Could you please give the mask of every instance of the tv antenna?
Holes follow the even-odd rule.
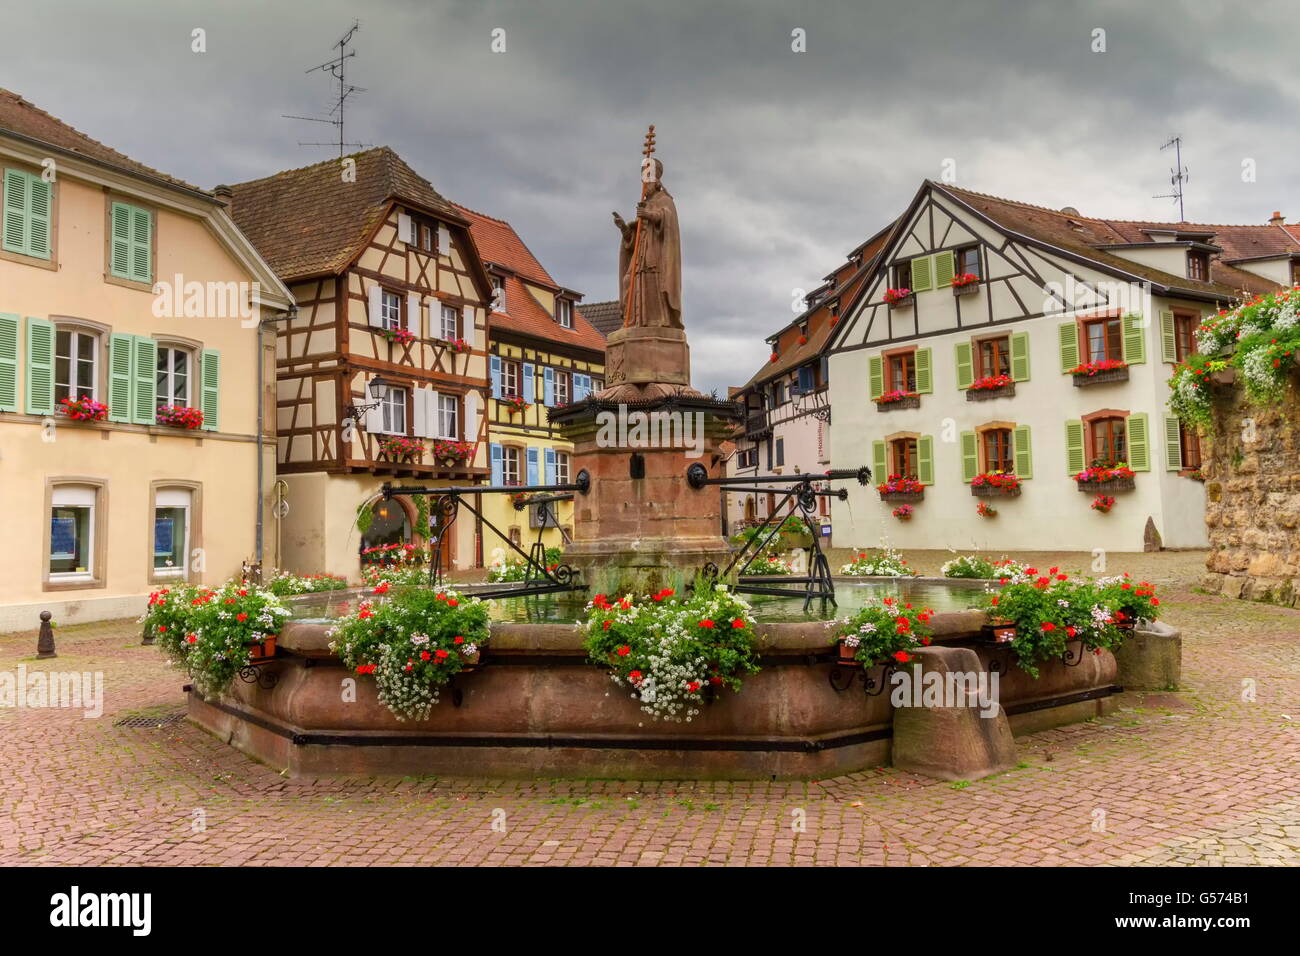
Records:
[[[1171,147],[1175,148],[1176,166],[1171,171],[1171,176],[1170,180],[1172,187],[1171,193],[1157,195],[1152,198],[1171,198],[1179,205],[1179,222],[1185,222],[1184,205],[1184,185],[1190,178],[1188,170],[1181,162],[1181,136],[1175,136],[1161,147],[1161,152]]]
[[[355,50],[349,50],[348,46],[359,28],[359,21],[354,20],[353,25],[334,46],[339,54],[330,60],[304,71],[310,73],[318,71],[327,72],[338,81],[338,95],[333,106],[324,117],[302,116],[281,114],[285,118],[331,124],[338,130],[337,142],[299,142],[299,146],[337,146],[340,158],[345,155],[347,147],[363,148],[365,144],[345,141],[344,128],[344,113],[347,100],[354,94],[367,92],[364,88],[348,84],[346,80],[347,60],[356,55]]]

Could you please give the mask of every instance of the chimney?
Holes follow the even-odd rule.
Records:
[[[229,207],[233,199],[233,190],[229,185],[223,184],[219,184],[213,188],[214,197],[225,207]]]
[[[1272,217],[1269,221],[1269,225],[1282,226],[1285,222],[1285,217],[1278,211],[1274,211]]]

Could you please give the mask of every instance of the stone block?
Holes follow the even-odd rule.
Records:
[[[1118,680],[1125,690],[1177,690],[1181,677],[1181,632],[1160,622],[1153,622],[1148,629],[1137,631],[1114,652],[1118,668]]]

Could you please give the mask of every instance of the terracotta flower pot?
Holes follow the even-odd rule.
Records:
[[[462,664],[467,667],[479,664],[481,657],[481,649],[477,649],[471,654],[462,654]]]
[[[250,650],[250,659],[254,660],[272,658],[276,655],[276,635],[270,635],[264,639],[263,643],[252,643],[248,645]]]
[[[1014,640],[1018,631],[1014,625],[994,625],[991,630],[992,640],[997,643],[1008,643]]]
[[[839,644],[839,655],[841,660],[854,660],[857,652],[857,647],[852,647],[842,640]]]

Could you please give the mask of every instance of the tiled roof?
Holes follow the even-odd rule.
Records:
[[[557,284],[528,248],[509,223],[457,204],[452,205],[470,222],[472,234],[483,262],[499,265],[537,283],[553,288],[559,288]]]
[[[489,329],[516,333],[586,349],[603,354],[606,347],[605,338],[582,317],[579,311],[575,309],[572,329],[563,328],[533,295],[526,283],[513,274],[505,279],[506,303],[507,313],[493,311],[489,317]]]
[[[92,138],[37,107],[17,94],[0,88],[0,130],[7,130],[62,149],[77,153],[129,173],[157,180],[198,193],[205,193],[200,188],[140,163]]]
[[[1112,220],[1097,220],[1113,228],[1122,238],[1115,241],[1128,242],[1143,242],[1151,240],[1147,230],[1201,233],[1212,232],[1211,243],[1222,248],[1224,260],[1240,259],[1300,252],[1300,242],[1283,227],[1273,224],[1251,225],[1236,225],[1116,221]]]
[[[1198,281],[1151,267],[1095,247],[1099,245],[1151,241],[1142,228],[1180,229],[1189,232],[1211,232],[1221,228],[1242,230],[1254,228],[1267,230],[1272,227],[1220,227],[1189,223],[1134,223],[1093,218],[992,196],[938,183],[932,185],[964,202],[1005,228],[1091,260],[1109,268],[1120,270],[1162,286],[1228,296],[1240,296],[1243,289],[1253,292],[1270,291],[1276,284],[1214,258],[1211,262],[1211,281]],[[1224,238],[1216,231],[1213,243]],[[1225,245],[1224,258],[1231,258]]]
[[[623,321],[622,303],[618,299],[601,302],[587,303],[581,304],[581,312],[585,319],[606,338],[614,331],[622,327]]]
[[[349,157],[355,160],[356,181],[345,181],[340,172],[340,160],[332,159],[302,168],[284,171],[269,177],[232,186],[231,215],[276,272],[287,281],[339,272],[351,262],[393,198],[442,216],[454,223],[464,222],[460,212],[388,147],[378,147]]]

